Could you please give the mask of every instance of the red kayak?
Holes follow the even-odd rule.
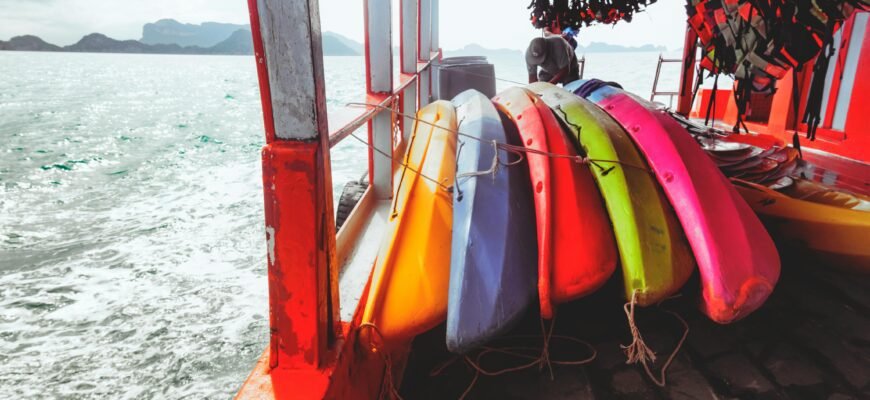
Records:
[[[542,317],[552,319],[554,305],[576,299],[597,290],[613,274],[618,259],[613,231],[597,187],[587,166],[568,158],[557,158],[526,152],[534,194],[538,248],[538,288]],[[521,88],[510,88],[493,98],[499,109],[515,122],[525,147],[529,149],[575,157],[577,152],[547,105],[533,93]]]

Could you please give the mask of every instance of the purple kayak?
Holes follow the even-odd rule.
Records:
[[[459,130],[464,136],[459,136],[457,144],[457,167],[453,195],[453,224],[446,338],[448,349],[455,353],[466,353],[509,329],[521,317],[528,306],[536,302],[537,268],[537,245],[531,185],[526,162],[518,162],[520,156],[501,149],[496,149],[493,143],[507,143],[521,145],[516,126],[511,121],[501,117],[489,99],[476,90],[467,90],[453,100],[459,122]],[[492,170],[497,151],[498,168]]]

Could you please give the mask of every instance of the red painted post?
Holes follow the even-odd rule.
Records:
[[[338,335],[338,310],[337,269],[334,262],[335,236],[332,206],[331,181],[318,4],[316,0],[288,2],[277,0],[249,0],[252,28],[268,142],[262,153],[266,232],[268,261],[270,328],[269,366],[271,375],[280,374],[292,381],[295,372],[316,371],[333,362],[333,345]],[[302,384],[316,392],[325,389],[328,380],[306,379]],[[260,5],[269,12],[260,13]]]
[[[691,111],[692,104],[692,94],[694,89],[695,77],[696,49],[698,37],[692,28],[687,23],[683,51],[683,62],[681,71],[680,88],[676,112],[684,116],[688,116]]]

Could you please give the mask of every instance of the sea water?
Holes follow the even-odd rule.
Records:
[[[110,398],[114,399],[183,398],[231,398],[267,344],[267,290],[260,151],[265,141],[255,65],[253,57],[37,53],[0,51],[0,398]],[[654,53],[588,54],[585,76],[617,81],[644,97],[649,96],[658,55]],[[326,57],[325,70],[328,108],[336,113],[348,103],[364,99],[364,69],[362,57]],[[335,199],[345,183],[359,178],[367,166],[366,147],[350,137],[331,150]],[[494,60],[500,90],[528,79],[520,52]],[[676,66],[664,69],[660,89],[674,90],[679,73]]]

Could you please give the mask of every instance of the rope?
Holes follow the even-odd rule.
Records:
[[[647,361],[655,362],[656,356],[654,352],[646,345],[640,332],[635,323],[635,309],[638,291],[636,289],[632,294],[631,300],[623,306],[628,322],[633,341],[629,346],[622,345],[620,346],[624,351],[627,357],[626,364],[634,364],[639,362],[646,365]]]
[[[552,110],[554,110],[561,114],[561,119],[574,130],[575,135],[579,138],[581,134],[582,126],[575,123],[571,122],[568,116],[561,107],[561,105]],[[601,171],[601,175],[605,176],[613,170],[616,166],[612,166],[609,168],[605,168],[598,164],[598,162],[608,162],[605,160],[587,159],[590,164],[600,169]],[[633,168],[652,173],[648,168],[627,163],[611,161],[611,162],[620,164],[624,167]]]
[[[528,369],[536,366],[540,369],[548,368],[551,380],[554,379],[552,365],[583,365],[592,362],[597,356],[597,350],[589,343],[573,337],[553,334],[555,323],[555,317],[548,329],[542,319],[540,320],[542,333],[538,335],[517,335],[502,337],[501,340],[531,339],[543,339],[542,347],[516,346],[495,347],[489,346],[482,347],[477,354],[454,357],[431,371],[430,376],[440,375],[443,371],[460,359],[475,371],[471,381],[459,398],[461,400],[465,399],[473,389],[481,375],[488,376],[496,376]],[[550,360],[549,346],[553,339],[563,340],[579,344],[588,348],[591,355],[585,358],[577,360]],[[504,368],[496,370],[489,370],[482,366],[482,359],[486,356],[494,353],[506,355],[529,361],[517,366]],[[535,354],[526,354],[530,352]]]
[[[683,325],[684,329],[683,335],[661,368],[659,377],[656,377],[651,370],[649,363],[654,363],[656,359],[656,354],[645,343],[636,324],[634,315],[638,291],[634,291],[631,300],[624,305],[624,309],[633,339],[632,343],[628,346],[620,345],[627,357],[626,364],[634,364],[639,362],[642,364],[647,375],[657,386],[662,387],[666,386],[666,373],[687,338],[689,331],[689,327],[686,321],[675,312],[668,310],[662,310],[672,315]]]
[[[640,169],[652,173],[648,168],[636,166],[616,160],[593,159],[579,155],[573,155],[548,152],[535,149],[527,148],[521,145],[514,145],[498,142],[498,147],[509,152],[532,154],[545,156],[550,158],[563,159],[569,159],[579,164],[602,163],[611,163]],[[350,102],[345,105],[352,107],[371,107],[381,109],[426,125],[438,128],[454,134],[460,137],[464,137],[484,143],[485,141],[472,135],[467,134],[455,129],[439,126],[431,122],[423,120],[413,115],[406,114],[392,108],[378,104],[370,103]],[[371,148],[371,145],[356,136],[355,138]]]
[[[374,151],[382,155],[391,159],[393,163],[395,163],[429,181],[437,185],[448,192],[452,190],[452,188],[445,185],[438,180],[430,177],[422,173],[418,170],[408,165],[407,163],[399,161],[393,159],[392,155],[385,152],[377,148],[370,144],[365,140],[359,137],[352,133],[350,136],[352,137]]]
[[[464,196],[460,186],[460,179],[481,176],[491,175],[491,178],[494,180],[501,166],[509,167],[520,164],[524,159],[522,152],[514,152],[519,158],[515,161],[506,163],[502,163],[498,156],[498,143],[496,140],[492,140],[493,152],[493,159],[490,168],[486,170],[461,173],[456,175],[454,185],[459,201]],[[458,162],[461,152],[466,142],[460,141],[458,150],[457,151],[457,170],[459,169]]]
[[[396,388],[392,368],[392,363],[390,357],[385,351],[380,351],[372,341],[369,345],[369,350],[373,353],[380,354],[385,364],[385,371],[383,384],[387,386],[392,399],[399,400],[404,400]],[[362,332],[363,328],[369,328],[378,336],[381,342],[383,342],[383,337],[378,327],[372,323],[367,322],[360,324],[358,332]]]

